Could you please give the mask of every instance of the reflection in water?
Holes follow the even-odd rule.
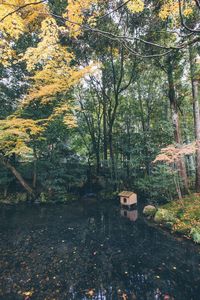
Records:
[[[120,213],[122,217],[125,217],[129,219],[130,221],[135,222],[138,218],[138,210],[134,209],[135,210],[124,209],[126,208],[121,208]]]
[[[75,204],[66,206],[20,207],[4,208],[0,209],[0,299],[5,300],[25,299],[40,300],[69,300],[73,299],[78,300],[98,299],[109,300],[153,300],[157,299],[194,300],[199,299],[200,291],[200,262],[199,247],[185,241],[178,241],[162,232],[146,225],[142,218],[138,217],[137,222],[133,224],[124,218],[120,217],[120,208],[110,204],[95,204],[86,207],[79,205],[78,208]],[[134,220],[137,215],[134,211]]]

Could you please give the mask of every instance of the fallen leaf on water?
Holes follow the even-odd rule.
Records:
[[[86,294],[92,297],[94,294],[94,290],[90,289],[92,290],[89,290]]]
[[[32,296],[33,295],[33,291],[28,291],[21,293],[25,296]]]

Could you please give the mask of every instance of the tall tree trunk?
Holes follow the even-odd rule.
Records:
[[[196,153],[196,189],[199,193],[200,191],[200,120],[199,101],[198,97],[199,97],[198,93],[199,85],[198,77],[196,75],[196,61],[194,51],[190,46],[189,51],[190,64],[191,82],[192,86],[193,104],[193,111],[194,121],[195,135],[197,148]]]
[[[169,89],[168,93],[169,97],[171,110],[172,116],[172,121],[174,133],[174,138],[176,143],[180,145],[182,143],[181,138],[181,133],[179,123],[179,117],[177,103],[175,91],[173,69],[173,62],[171,61],[171,57],[169,57],[167,63],[167,73]],[[182,179],[185,190],[188,191],[189,187],[188,186],[188,181],[186,169],[185,164],[184,157],[183,157],[177,162],[177,166],[179,170],[180,175]]]
[[[4,198],[8,197],[7,196],[8,190],[8,186],[7,184],[4,188]]]
[[[38,161],[34,160],[33,165],[33,184],[32,182],[33,185],[34,190],[36,188],[37,174],[37,162]]]
[[[21,174],[17,171],[15,167],[11,165],[8,161],[2,160],[1,160],[5,167],[10,170],[20,183],[27,192],[32,196],[34,196],[34,191],[30,186],[24,179]]]
[[[145,170],[147,175],[150,175],[150,164],[148,146],[148,133],[150,126],[150,118],[149,105],[147,101],[147,112],[145,117],[145,112],[142,99],[142,95],[141,90],[140,81],[137,81],[138,93],[139,104],[141,119],[142,128],[143,132],[143,140],[144,148],[143,146],[144,151],[144,155],[145,159],[144,158]]]
[[[100,172],[100,154],[99,147],[95,150],[96,162],[96,172],[98,176]]]
[[[107,160],[107,151],[108,147],[107,142],[107,111],[106,98],[107,97],[103,96],[103,147],[104,159],[105,163]]]
[[[108,138],[109,142],[109,147],[110,157],[111,165],[112,177],[114,180],[116,176],[115,171],[115,163],[114,159],[113,146],[113,136],[112,127],[110,127],[109,130]]]
[[[126,157],[127,159],[126,163],[127,167],[126,165],[127,169],[127,178],[129,183],[130,179],[130,165],[131,155],[130,151],[131,147],[131,135],[130,131],[131,121],[129,117],[127,117],[127,143],[128,141],[127,146],[128,149],[127,150]],[[123,148],[123,145],[122,146]]]
[[[186,142],[186,144],[190,144],[191,140],[190,139],[188,126],[187,119],[187,115],[186,117],[185,112],[183,112],[183,119],[184,135],[184,139]],[[187,163],[188,167],[189,176],[192,176],[195,172],[196,168],[195,164],[195,160],[193,156],[194,155],[189,155],[187,160],[188,164]]]
[[[198,92],[198,85],[199,87],[198,81],[193,81],[194,91],[194,112],[195,119],[194,117],[195,123],[195,132],[197,148],[196,155],[196,189],[199,193],[200,191],[200,116],[199,109]]]

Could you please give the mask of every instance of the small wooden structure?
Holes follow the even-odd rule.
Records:
[[[136,204],[137,204],[137,194],[133,192],[129,191],[121,191],[123,192],[119,193],[121,206],[122,205],[131,207],[129,206]]]

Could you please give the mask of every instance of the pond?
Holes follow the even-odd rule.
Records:
[[[193,245],[190,241],[178,240],[165,232],[147,224],[138,210],[128,211],[121,209],[118,203],[74,203],[66,205],[57,205],[39,206],[35,205],[2,207],[0,211],[0,299],[4,300],[27,299],[48,300],[77,299],[84,300],[91,299],[114,300],[120,299],[125,300],[162,299],[193,300],[200,299],[200,246]]]

